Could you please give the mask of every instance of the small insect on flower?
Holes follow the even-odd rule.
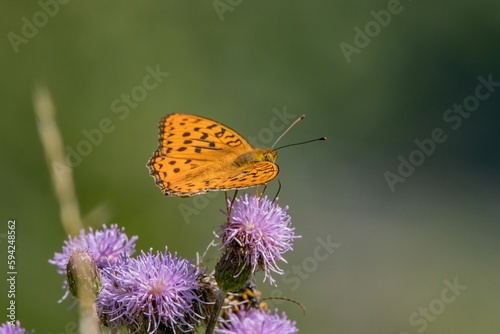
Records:
[[[264,300],[276,300],[287,301],[295,304],[302,308],[305,316],[306,312],[306,309],[304,305],[297,301],[286,297],[262,297],[262,293],[258,290],[254,281],[250,279],[241,290],[235,293],[228,293],[225,301],[225,305],[223,308],[223,317],[225,320],[229,320],[229,313],[238,313],[243,309],[247,311],[254,309],[262,311],[268,311],[269,306]]]
[[[229,313],[237,313],[242,309],[247,311],[252,308],[257,309],[264,311],[268,311],[268,304],[262,300],[262,294],[256,287],[255,283],[252,281],[248,281],[245,285],[240,291],[228,294],[225,301],[225,306],[223,312],[223,317],[225,320],[229,320]]]

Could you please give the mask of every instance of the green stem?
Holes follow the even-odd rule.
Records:
[[[212,334],[214,330],[217,323],[217,321],[225,299],[227,295],[227,291],[220,289],[217,294],[213,310],[211,314],[208,322],[206,328],[205,334]]]

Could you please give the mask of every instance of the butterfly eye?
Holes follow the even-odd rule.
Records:
[[[266,161],[273,162],[273,164],[276,160],[277,153],[275,151],[271,151],[264,154],[264,160]]]

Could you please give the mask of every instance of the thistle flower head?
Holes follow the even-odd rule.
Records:
[[[99,268],[104,268],[116,262],[120,255],[124,253],[131,256],[135,251],[135,243],[137,236],[128,238],[124,231],[124,228],[119,229],[117,225],[114,224],[108,229],[104,224],[102,229],[94,232],[91,227],[87,233],[82,229],[78,237],[73,237],[69,236],[69,240],[65,241],[62,253],[55,253],[53,260],[49,260],[49,263],[56,265],[60,274],[66,274],[66,269],[69,259],[74,252],[80,250],[87,251],[93,258]]]
[[[99,270],[115,263],[121,254],[132,255],[135,251],[135,243],[137,236],[128,238],[124,231],[124,228],[119,229],[117,225],[113,224],[109,229],[103,224],[102,230],[93,231],[91,227],[87,233],[82,229],[78,237],[70,237],[64,242],[63,253],[55,253],[54,257],[49,263],[56,265],[58,273],[66,276],[68,263],[73,254],[84,251],[90,255],[97,266]],[[66,292],[59,302],[65,299],[69,294],[69,285],[66,278],[63,283],[63,288]]]
[[[229,312],[229,321],[223,324],[221,328],[216,330],[216,333],[221,334],[294,334],[298,333],[298,329],[295,326],[296,323],[288,320],[284,312],[280,317],[276,309],[273,314],[271,311],[265,312],[261,310],[252,308],[246,311],[243,307],[237,313]]]
[[[143,252],[136,258],[123,257],[111,267],[102,270],[102,289],[96,301],[98,315],[104,325],[114,328],[126,327],[130,330],[142,332],[154,332],[160,328],[167,328],[175,333],[176,330],[186,331],[194,329],[194,324],[199,318],[195,311],[195,304],[201,300],[198,295],[199,285],[197,279],[197,269],[189,262],[165,251],[154,255],[151,249],[147,254]]]
[[[223,228],[223,244],[228,252],[236,255],[230,257],[234,263],[234,258],[240,258],[245,265],[250,267],[253,273],[258,269],[264,271],[264,280],[269,277],[270,283],[276,285],[271,275],[271,271],[280,274],[284,272],[277,266],[277,261],[282,261],[286,263],[283,254],[292,249],[293,240],[301,237],[294,234],[294,228],[291,227],[291,217],[287,214],[288,206],[283,208],[266,198],[246,195],[237,198],[232,206],[227,222]]]
[[[19,321],[16,321],[16,325],[14,325],[9,322],[3,323],[5,324],[0,325],[0,333],[5,334],[29,334],[33,333],[32,331],[28,331],[22,328]]]

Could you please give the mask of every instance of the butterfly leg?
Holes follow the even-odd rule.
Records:
[[[229,210],[228,203],[227,191],[224,192],[225,198],[226,212],[230,211]]]
[[[258,189],[258,185],[256,188],[256,196],[261,198],[263,197],[265,192],[267,188],[267,183],[264,183],[263,185],[263,189],[261,193],[260,194],[259,196]]]
[[[280,192],[281,188],[281,183],[278,177],[277,181],[278,179],[278,188],[277,192],[272,201],[274,203],[276,200]]]
[[[234,195],[232,199],[231,200],[230,205],[228,202],[227,192],[225,192],[226,205],[226,209],[228,216],[230,215],[232,208],[233,205],[235,200],[238,193],[238,189],[236,189],[234,193]]]

